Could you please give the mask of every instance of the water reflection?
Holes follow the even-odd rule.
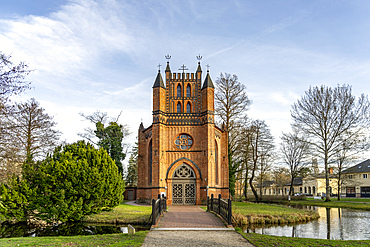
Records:
[[[280,236],[309,238],[330,239],[353,240],[370,240],[370,211],[357,210],[336,208],[310,207],[313,210],[317,211],[321,215],[319,219],[308,223],[279,226],[250,227],[244,231],[249,232],[253,232],[263,234]]]

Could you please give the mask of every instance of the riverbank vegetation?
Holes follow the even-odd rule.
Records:
[[[47,237],[39,237],[31,238],[33,237],[23,238],[6,238],[0,239],[0,246],[4,247],[11,246],[89,246],[87,247],[94,246],[133,246],[137,247],[141,246],[148,232],[149,231],[138,231],[134,235],[124,234],[108,234],[100,235],[78,236],[69,236]]]
[[[321,200],[315,200],[311,199],[296,201],[285,202],[281,202],[281,203],[289,205],[302,206],[316,206],[334,208],[348,208],[353,209],[366,210],[370,211],[370,199],[364,199],[346,198],[342,198],[341,202],[336,199],[332,198],[331,201],[325,202],[327,201]]]
[[[313,211],[298,209],[290,208],[286,206],[282,205],[273,205],[258,203],[260,204],[253,203],[237,202],[233,202],[233,214],[236,220],[237,225],[264,224],[283,224],[301,222],[307,222],[319,218],[319,214]]]
[[[111,211],[103,212],[97,214],[88,216],[84,218],[84,222],[95,223],[103,223],[124,224],[148,224],[152,209],[152,207],[148,206],[135,206],[126,204],[123,202]]]
[[[256,247],[265,247],[276,246],[274,247],[285,246],[298,247],[305,246],[309,247],[322,246],[331,246],[335,247],[348,246],[370,246],[370,240],[337,240],[317,239],[305,238],[285,237],[266,235],[254,233],[245,233],[239,228],[235,229],[244,237]]]

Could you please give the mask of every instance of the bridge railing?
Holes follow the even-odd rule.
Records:
[[[208,195],[207,200],[207,211],[211,211],[214,212],[219,215],[226,221],[228,225],[232,225],[232,203],[230,199],[224,200],[225,199],[221,199],[221,194],[219,194],[218,198],[214,198],[213,193],[211,196],[211,199]]]
[[[159,220],[159,216],[163,214],[166,211],[167,207],[167,200],[165,196],[158,194],[158,200],[152,199],[152,213],[150,219],[151,217],[151,223],[152,225],[156,225],[157,221]]]

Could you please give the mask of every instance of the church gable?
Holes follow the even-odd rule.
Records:
[[[214,125],[214,87],[208,70],[202,88],[202,72],[200,62],[201,57],[198,56],[198,66],[195,73],[184,73],[187,69],[185,65],[180,66],[180,73],[171,71],[168,57],[164,80],[159,70],[153,85],[153,122],[151,127],[146,129],[141,125],[139,129],[138,193],[138,199],[147,201],[162,193],[167,194],[168,204],[200,204],[211,193],[217,196],[221,194],[223,198],[228,198],[228,173],[227,150],[227,133]]]

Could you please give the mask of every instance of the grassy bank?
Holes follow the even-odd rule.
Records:
[[[101,235],[79,236],[70,236],[66,237],[62,236],[54,237],[38,237],[16,238],[8,238],[0,239],[0,246],[4,247],[9,246],[136,246],[141,246],[148,231],[140,231],[133,235],[123,234],[109,234]]]
[[[360,199],[348,198],[344,198],[340,201],[339,202],[336,198],[332,198],[330,202],[325,202],[325,200],[320,200],[308,199],[299,201],[283,202],[282,201],[283,204],[292,205],[313,206],[317,206],[333,208],[349,208],[353,209],[366,210],[370,211],[370,199]]]
[[[85,222],[96,223],[103,223],[124,224],[143,224],[147,223],[151,214],[151,210],[152,210],[150,206],[134,206],[126,204],[123,202],[111,211],[103,212],[99,214],[88,216],[84,219]]]
[[[286,206],[282,205],[261,204],[240,202],[233,202],[233,214],[237,221],[237,225],[260,224],[283,224],[299,222],[305,222],[319,218],[319,216],[316,212],[312,211],[290,208]]]
[[[300,238],[284,237],[265,235],[253,233],[246,233],[242,232],[240,228],[236,229],[239,233],[254,245],[258,247],[283,246],[299,247],[304,246],[340,246],[370,246],[370,240],[334,240],[320,239]]]

